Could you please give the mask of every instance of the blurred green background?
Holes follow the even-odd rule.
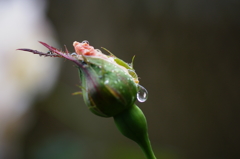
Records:
[[[74,52],[72,45],[73,41],[80,41],[87,40],[96,48],[105,47],[117,56],[125,61],[131,62],[132,56],[136,55],[134,66],[140,78],[140,83],[149,91],[149,99],[144,103],[136,103],[145,113],[148,122],[149,134],[152,145],[158,159],[237,159],[240,155],[239,147],[240,137],[239,125],[240,121],[240,54],[240,2],[236,0],[208,0],[181,0],[134,0],[130,1],[126,0],[99,1],[95,0],[48,0],[46,14],[55,31],[60,48],[68,47],[69,51]],[[115,126],[112,118],[103,118],[93,115],[84,104],[81,96],[74,96],[70,94],[78,90],[79,79],[77,70],[72,63],[63,59],[58,59],[61,63],[61,71],[54,88],[45,99],[36,101],[29,112],[34,116],[31,120],[29,128],[21,138],[22,149],[19,158],[30,159],[144,159],[145,156],[137,144],[122,136]]]

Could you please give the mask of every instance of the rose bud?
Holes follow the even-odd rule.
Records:
[[[73,45],[75,49],[75,53],[69,53],[66,48],[66,52],[62,52],[51,46],[45,43],[39,42],[50,50],[48,53],[43,53],[36,50],[26,49],[17,49],[19,50],[31,52],[35,54],[39,54],[41,56],[62,57],[74,62],[78,67],[81,84],[83,98],[85,103],[94,114],[104,117],[113,117],[118,128],[122,133],[122,134],[138,143],[148,159],[156,159],[152,150],[147,131],[147,124],[146,119],[142,111],[134,104],[137,98],[140,102],[144,102],[147,98],[147,90],[139,84],[138,77],[133,67],[133,59],[131,64],[128,64],[115,56],[107,50],[111,55],[105,55],[99,50],[89,45],[87,41],[82,42],[74,42]]]

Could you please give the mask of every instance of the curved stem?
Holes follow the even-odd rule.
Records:
[[[141,109],[134,104],[132,107],[121,113],[115,116],[114,115],[114,119],[115,123],[122,134],[127,137],[133,140],[138,143],[139,146],[141,147],[145,154],[147,158],[148,159],[156,159],[156,158],[152,149],[150,141],[148,136],[147,127],[147,122],[145,117]]]

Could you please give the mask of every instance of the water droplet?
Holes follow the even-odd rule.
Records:
[[[50,50],[46,53],[49,54],[50,54],[50,55],[54,53]]]
[[[139,90],[137,94],[137,98],[139,102],[145,102],[147,100],[148,96],[148,92],[147,91],[143,86],[139,85],[138,84]]]
[[[78,55],[74,52],[70,54],[72,55],[70,56],[76,56]]]
[[[85,40],[83,41],[81,42],[83,43],[87,43],[88,44],[90,43],[86,40]]]

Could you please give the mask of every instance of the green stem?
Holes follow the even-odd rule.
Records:
[[[122,134],[127,137],[137,142],[144,152],[147,158],[148,159],[156,159],[156,158],[152,149],[150,141],[148,136],[147,127],[147,122],[145,117],[143,113],[139,107],[134,104],[132,107],[121,113],[115,116],[114,115],[114,119],[115,123]]]

